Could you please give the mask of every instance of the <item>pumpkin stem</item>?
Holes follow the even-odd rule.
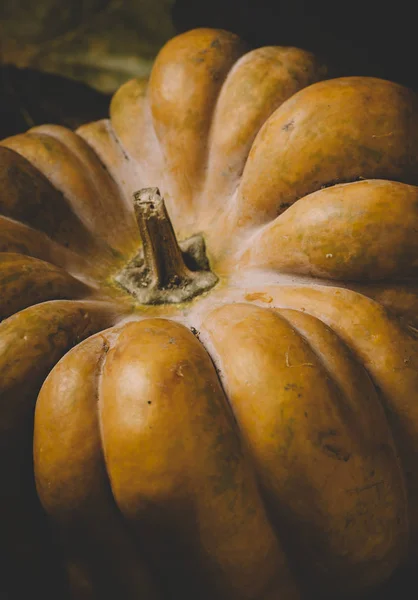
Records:
[[[180,244],[177,241],[174,230],[158,188],[145,188],[134,193],[134,210],[143,244],[141,251],[114,279],[142,304],[178,303],[186,301],[214,286],[218,279],[209,269],[209,264],[206,257],[204,241],[201,235],[196,235]]]

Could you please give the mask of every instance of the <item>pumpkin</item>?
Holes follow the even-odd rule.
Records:
[[[418,341],[417,337],[418,205],[418,105],[415,93],[390,81],[363,77],[327,78],[325,69],[309,52],[289,47],[265,47],[248,52],[237,36],[221,30],[197,29],[175,37],[159,52],[149,80],[128,81],[112,98],[110,119],[84,125],[75,132],[47,124],[1,142],[0,313],[2,523],[10,573],[27,574],[10,582],[14,591],[29,580],[46,598],[53,581],[73,599],[203,598],[260,600],[363,595],[385,581],[396,568],[416,560],[418,545]]]

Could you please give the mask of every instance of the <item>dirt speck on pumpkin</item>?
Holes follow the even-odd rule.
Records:
[[[294,128],[295,124],[294,123],[294,119],[291,119],[291,120],[283,125],[282,128],[283,131],[290,131]]]

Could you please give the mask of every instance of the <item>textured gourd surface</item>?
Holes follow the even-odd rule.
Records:
[[[247,52],[239,38],[225,31],[197,29],[172,39],[160,52],[149,80],[128,81],[113,97],[109,119],[85,125],[76,132],[48,124],[2,141],[0,148],[0,458],[2,474],[1,520],[11,585],[17,594],[28,581],[46,597],[69,597],[74,600],[200,598],[210,600],[291,600],[303,597],[355,598],[384,582],[396,568],[416,560],[418,553],[418,241],[418,100],[411,90],[385,80],[360,77],[330,79],[313,55],[295,48],[267,47]],[[131,198],[138,189],[158,186],[179,241],[202,234],[211,268],[220,280],[212,289],[183,304],[140,305],[113,279],[142,247]],[[12,574],[26,572],[25,582]]]

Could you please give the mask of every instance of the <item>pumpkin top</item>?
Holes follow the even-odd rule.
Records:
[[[137,79],[124,84],[111,101],[110,119],[82,126],[76,133],[54,125],[42,126],[3,141],[2,160],[10,166],[3,170],[2,214],[45,233],[71,252],[59,250],[59,264],[82,276],[106,277],[135,256],[140,242],[131,199],[138,189],[159,186],[179,240],[203,234],[213,271],[221,278],[236,270],[237,260],[250,267],[337,280],[374,280],[415,275],[415,189],[404,184],[417,184],[418,116],[417,99],[411,91],[397,84],[373,78],[355,77],[322,80],[327,72],[312,54],[295,48],[268,47],[246,52],[238,37],[223,30],[197,29],[169,40],[157,57],[149,82]],[[344,224],[337,247],[329,241],[339,218]],[[337,203],[352,210],[349,227]],[[31,248],[32,255],[48,259],[52,250],[43,253]],[[410,210],[410,226],[404,227],[403,211]],[[337,185],[362,179],[375,181],[345,186]],[[31,212],[19,190],[31,196]],[[386,232],[391,222],[392,233],[388,241]],[[89,255],[90,265],[79,255]],[[354,235],[356,242],[347,250]],[[386,251],[382,258],[383,237]],[[401,224],[396,232],[393,223]]]

